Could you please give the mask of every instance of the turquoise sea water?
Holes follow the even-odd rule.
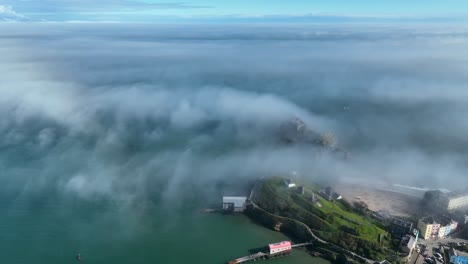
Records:
[[[50,264],[77,263],[74,256],[80,251],[82,259],[80,263],[132,263],[136,264],[163,263],[220,263],[249,254],[249,249],[257,248],[272,242],[287,239],[284,235],[264,228],[253,223],[243,215],[202,214],[196,210],[182,210],[167,214],[155,207],[142,211],[120,208],[107,203],[98,203],[67,199],[36,197],[3,197],[0,203],[0,255],[1,263],[17,264],[38,263]],[[290,257],[269,261],[272,264],[287,263],[291,264],[308,263],[328,263],[324,260],[311,257],[302,250],[295,250]]]

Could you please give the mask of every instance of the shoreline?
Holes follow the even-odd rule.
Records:
[[[342,195],[344,199],[351,203],[365,203],[370,211],[377,212],[388,212],[390,215],[400,217],[410,217],[420,210],[419,205],[421,198],[386,188],[382,188],[382,186],[372,186],[364,187],[361,185],[345,185],[341,184],[335,186],[336,190]]]

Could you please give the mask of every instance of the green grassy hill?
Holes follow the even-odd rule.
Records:
[[[321,187],[314,185],[304,185],[305,190],[304,194],[299,194],[296,188],[287,188],[282,181],[285,179],[278,177],[264,179],[256,185],[252,199],[256,204],[270,213],[299,220],[304,223],[312,229],[314,233],[323,239],[367,257],[377,259],[383,257],[388,241],[380,238],[385,236],[385,231],[377,226],[369,219],[365,215],[361,215],[356,212],[347,204],[339,201],[331,202],[320,196],[318,191]],[[314,194],[315,200],[311,201],[310,197]],[[269,222],[280,222],[282,222],[276,219]]]

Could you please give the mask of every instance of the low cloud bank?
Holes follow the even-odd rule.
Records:
[[[466,116],[468,97],[464,88],[468,82],[467,55],[468,31],[462,28],[443,30],[419,28],[363,28],[292,26],[279,28],[259,27],[250,28],[234,26],[226,28],[203,26],[184,28],[175,26],[129,25],[85,25],[37,24],[33,25],[7,25],[17,30],[0,30],[0,71],[0,181],[5,191],[34,193],[52,190],[89,200],[107,198],[126,203],[151,199],[176,201],[188,188],[203,189],[206,195],[217,194],[219,187],[265,175],[284,174],[297,170],[305,177],[316,180],[330,179],[351,181],[370,180],[426,187],[458,188],[468,183],[465,176],[468,122]],[[283,144],[278,131],[282,123],[293,118],[299,118],[318,133],[330,132],[336,135],[341,146],[351,153],[351,159],[345,160],[311,145]]]

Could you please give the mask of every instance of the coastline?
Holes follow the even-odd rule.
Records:
[[[377,227],[364,217],[350,211],[345,211],[351,209],[350,205],[341,200],[335,204],[320,198],[315,198],[315,202],[306,201],[306,197],[314,197],[317,186],[312,187],[305,192],[306,187],[301,185],[299,194],[296,188],[284,187],[283,178],[277,177],[260,179],[253,187],[249,197],[250,201],[245,212],[249,217],[258,223],[270,229],[280,231],[298,243],[311,242],[315,245],[309,246],[310,251],[316,253],[320,250],[325,253],[323,257],[333,262],[340,258],[348,257],[362,263],[373,263],[382,258],[386,254],[383,249],[384,245],[385,231]],[[362,233],[351,234],[350,232],[357,232],[349,228],[341,229],[345,226],[333,224],[337,220],[342,221],[344,220],[360,229]],[[329,216],[338,217],[333,221]],[[328,216],[326,212],[330,210],[332,214]],[[328,209],[322,208],[325,205]]]

